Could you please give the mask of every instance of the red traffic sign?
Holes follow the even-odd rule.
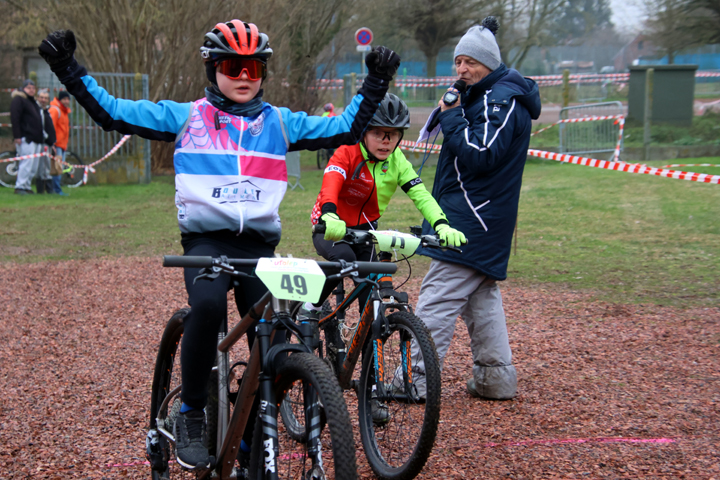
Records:
[[[355,34],[355,39],[358,44],[362,46],[366,46],[371,44],[373,39],[373,32],[368,28],[364,27],[357,30]]]

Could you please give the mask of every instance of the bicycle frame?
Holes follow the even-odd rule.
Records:
[[[243,434],[247,425],[256,393],[259,389],[263,394],[257,421],[263,421],[264,442],[267,451],[274,452],[278,440],[277,425],[273,422],[264,421],[266,414],[275,414],[272,410],[277,408],[277,402],[272,388],[274,376],[272,369],[275,359],[278,355],[294,352],[312,352],[302,344],[283,343],[271,346],[273,338],[281,322],[272,320],[279,315],[285,315],[289,318],[289,301],[277,299],[268,291],[227,334],[220,333],[217,353],[218,361],[218,391],[219,401],[217,445],[220,445],[215,469],[222,480],[232,478]],[[242,378],[235,402],[236,407],[228,421],[230,402],[228,394],[229,380],[228,371],[228,352],[257,321],[257,339],[253,344],[248,362]],[[316,326],[309,324],[301,324],[299,328],[304,342],[312,341]],[[274,454],[265,457],[266,472],[270,472],[270,479],[277,478]],[[318,448],[320,432],[310,433],[308,453],[320,453]],[[158,411],[165,412],[170,402],[180,391],[180,385],[167,395]],[[174,442],[172,433],[163,428],[164,418],[158,417],[156,428],[161,435]],[[315,402],[305,406],[311,420],[320,416],[319,405]],[[205,478],[212,474],[212,470],[206,470],[199,478]],[[313,398],[311,391],[307,398]]]
[[[354,388],[352,376],[356,364],[371,328],[376,331],[378,340],[374,348],[377,382],[381,389],[384,385],[384,364],[382,358],[382,331],[387,322],[385,311],[390,308],[412,312],[409,304],[394,301],[394,297],[390,297],[390,301],[386,301],[380,297],[378,288],[373,283],[359,283],[346,298],[343,281],[339,285],[333,292],[336,296],[337,305],[333,312],[319,320],[319,326],[335,316],[340,320],[344,320],[345,312],[365,288],[370,288],[371,292],[361,315],[360,321],[354,332],[349,348],[345,348],[344,344],[338,345],[338,350],[336,370],[339,383],[342,389]],[[392,274],[371,274],[368,278],[381,282],[392,282]],[[411,364],[408,345],[407,353],[404,348],[402,352],[404,364],[410,372]],[[380,261],[389,261],[389,255],[384,252],[380,252],[379,258],[387,258]]]

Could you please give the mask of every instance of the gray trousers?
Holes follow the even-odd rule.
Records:
[[[442,369],[446,355],[453,337],[458,316],[466,323],[471,341],[471,349],[473,357],[473,376],[478,393],[483,397],[494,399],[510,399],[516,395],[517,383],[516,369],[513,365],[500,289],[495,281],[468,267],[443,261],[432,260],[429,270],[423,281],[415,314],[425,323],[433,337]],[[413,349],[413,360],[418,372],[424,372],[424,365],[417,349]],[[424,393],[425,387],[419,375],[415,383],[420,394]]]
[[[51,178],[49,174],[49,160],[45,157],[37,157],[19,161],[18,171],[15,189],[27,190],[31,190],[31,184],[32,180],[38,173],[41,158],[46,160],[48,165],[47,172],[47,179]],[[18,156],[22,156],[39,153],[43,151],[44,145],[32,142],[28,143],[23,137],[21,144],[17,146],[17,152]]]

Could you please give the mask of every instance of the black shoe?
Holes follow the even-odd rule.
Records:
[[[371,407],[371,414],[372,420],[375,425],[383,425],[389,422],[390,416],[389,410],[387,404],[383,403],[376,399],[371,399],[370,403]]]
[[[14,193],[20,195],[25,195],[34,194],[34,192],[22,189],[15,189]]]
[[[34,180],[36,181],[35,182],[37,194],[41,194],[45,193],[45,181],[38,178]]]
[[[210,457],[207,447],[206,436],[206,427],[205,414],[203,410],[192,410],[178,415],[173,428],[173,436],[175,437],[177,458],[178,464],[187,469],[207,469],[212,468],[214,457]]]
[[[299,321],[309,321],[307,320],[315,321],[319,320],[321,314],[321,310],[310,310],[306,309],[304,305],[303,305],[298,312],[297,319]]]

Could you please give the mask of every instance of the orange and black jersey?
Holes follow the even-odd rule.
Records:
[[[398,147],[385,161],[366,161],[368,156],[362,144],[338,147],[324,172],[322,187],[311,215],[312,223],[316,224],[323,213],[334,212],[351,228],[361,226],[377,220],[382,216],[398,186],[411,198],[418,209],[432,226],[442,223],[447,223],[446,217],[435,200],[427,190],[409,162]]]

